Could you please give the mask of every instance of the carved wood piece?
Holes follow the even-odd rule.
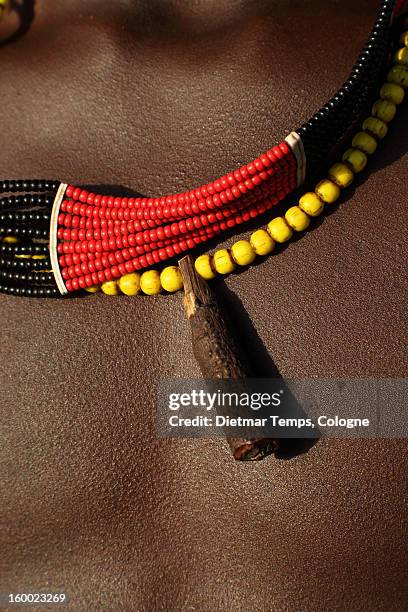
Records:
[[[191,256],[187,255],[178,262],[183,278],[185,294],[183,300],[183,305],[190,322],[192,338],[193,353],[199,365],[202,374],[205,379],[230,379],[239,380],[251,377],[251,369],[244,355],[238,349],[236,342],[230,333],[227,319],[224,314],[214,292],[210,288],[208,283],[197,274]],[[259,460],[279,449],[279,440],[273,439],[250,439],[226,438],[236,460]]]

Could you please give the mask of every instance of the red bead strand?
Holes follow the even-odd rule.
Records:
[[[179,255],[212,238],[263,213],[281,200],[296,188],[296,160],[287,143],[283,142],[247,165],[199,188],[182,193],[158,198],[146,198],[118,197],[91,193],[85,190],[71,185],[67,187],[58,218],[58,244],[57,249],[62,276],[68,291],[89,287],[153,265]]]

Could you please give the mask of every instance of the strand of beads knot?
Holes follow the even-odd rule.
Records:
[[[340,198],[342,190],[350,186],[356,175],[364,170],[368,162],[368,158],[376,152],[379,142],[387,135],[389,123],[394,119],[398,106],[403,102],[408,84],[408,30],[401,35],[402,47],[395,52],[393,64],[387,73],[387,81],[381,86],[378,99],[373,104],[371,114],[362,123],[361,129],[354,135],[350,146],[344,153],[341,160],[331,166],[326,177],[316,185],[315,190],[303,194],[296,205],[290,207],[284,215],[273,218],[266,226],[253,232],[247,240],[243,239],[234,243],[230,249],[222,248],[211,254],[203,254],[195,259],[195,269],[205,280],[212,280],[218,275],[228,275],[238,268],[252,265],[257,257],[264,257],[272,253],[278,245],[286,243],[295,235],[308,229],[312,219],[322,214],[326,205],[330,206]],[[140,274],[136,272],[126,274],[118,280],[113,280],[91,287],[87,291],[95,292],[100,290],[109,295],[135,295],[142,293],[149,295],[157,295],[163,290],[171,293],[182,289],[184,283],[178,266],[168,266],[161,271],[149,270]]]

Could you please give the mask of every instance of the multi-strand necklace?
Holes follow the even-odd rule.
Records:
[[[281,216],[274,217],[266,227],[253,232],[248,240],[238,240],[230,248],[199,256],[195,261],[196,271],[206,280],[233,272],[237,266],[251,265],[257,256],[264,257],[273,251],[276,245],[290,240],[295,233],[306,231],[312,218],[321,214],[325,206],[337,201],[343,189],[349,186],[357,173],[361,172],[385,135],[408,86],[408,30],[408,22],[399,14],[403,3],[398,0],[383,0],[373,29],[347,80],[335,95],[307,122],[275,146],[251,162],[209,183],[185,192],[161,197],[118,197],[94,193],[82,188],[57,181],[35,180],[0,180],[0,192],[6,195],[0,199],[0,291],[18,296],[55,297],[79,290],[94,292],[100,290],[109,295],[159,294],[162,290],[173,292],[182,288],[183,282],[177,265],[169,265],[160,271],[153,268],[267,212],[307,180],[311,180],[335,147],[341,143],[367,108],[384,74],[386,79],[371,110],[339,161],[330,167],[326,178],[318,182],[314,190],[307,192]],[[386,68],[391,57],[392,65]]]

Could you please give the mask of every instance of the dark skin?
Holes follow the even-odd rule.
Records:
[[[223,440],[157,440],[155,425],[154,384],[158,378],[200,375],[191,350],[188,325],[178,295],[153,298],[108,298],[104,296],[35,302],[2,296],[0,359],[3,425],[2,505],[6,529],[1,547],[2,592],[46,588],[66,590],[75,610],[289,610],[403,610],[407,599],[403,519],[407,460],[404,440],[326,440],[290,460],[270,459],[258,464],[234,463]],[[122,1],[42,0],[27,34],[0,50],[2,116],[0,166],[3,177],[53,177],[82,184],[111,185],[147,194],[166,193],[195,186],[255,157],[304,121],[341,85],[374,21],[377,3],[365,0],[297,2],[227,1]],[[404,108],[356,191],[307,235],[251,270],[216,285],[241,331],[241,339],[262,376],[272,375],[275,367],[286,377],[400,377],[407,372],[404,264],[406,257],[406,112]]]

